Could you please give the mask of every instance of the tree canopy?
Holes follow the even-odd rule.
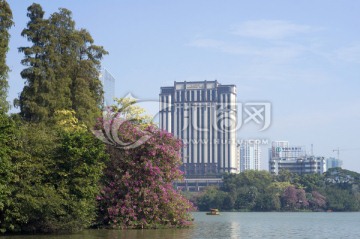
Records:
[[[8,83],[7,79],[9,70],[9,68],[6,63],[6,55],[9,49],[9,43],[10,35],[8,31],[13,24],[12,17],[12,12],[6,0],[0,0],[0,111],[7,111],[9,107],[9,104],[6,99],[7,97]]]
[[[44,12],[39,4],[32,4],[28,9],[29,23],[21,34],[34,44],[29,47],[22,47],[18,50],[26,55],[22,62],[27,67],[20,73],[27,82],[17,102],[21,110],[20,114],[7,115],[3,106],[7,84],[6,77],[8,69],[4,62],[9,37],[7,30],[12,25],[10,8],[5,1],[0,1],[0,29],[1,33],[0,44],[0,82],[1,89],[0,130],[0,232],[47,232],[76,231],[90,226],[95,219],[96,207],[96,196],[99,192],[99,181],[108,157],[105,151],[105,145],[92,134],[86,125],[91,125],[99,115],[102,101],[102,87],[98,72],[102,56],[107,53],[103,48],[95,45],[89,33],[84,29],[76,30],[69,10],[61,9],[44,20]]]
[[[305,210],[322,211],[326,210],[339,211],[360,211],[360,174],[339,168],[334,168],[325,173],[324,175],[314,174],[303,175],[293,174],[288,171],[283,171],[275,176],[265,171],[246,171],[237,175],[235,174],[228,174],[224,175],[224,181],[222,187],[218,188],[210,187],[199,195],[195,196],[193,200],[200,210],[209,210],[209,208],[215,207],[224,210],[272,211],[292,211]]]
[[[174,138],[171,134],[161,130],[147,121],[147,117],[143,116],[141,108],[133,106],[133,101],[126,99],[120,99],[117,106],[111,107],[108,116],[114,116],[100,119],[98,127],[99,131],[107,135],[108,140],[114,143],[106,147],[111,159],[107,163],[101,183],[102,189],[98,197],[98,226],[116,228],[146,228],[169,227],[181,227],[190,225],[191,216],[189,212],[193,209],[192,204],[173,188],[172,181],[182,179],[182,172],[178,169],[182,162],[180,157],[181,141]],[[129,142],[124,146],[123,142]],[[122,124],[117,124],[118,120]]]
[[[20,52],[24,53],[24,58],[21,63],[27,67],[21,73],[22,78],[27,82],[15,104],[20,107],[20,114],[27,120],[34,122],[39,122],[53,117],[55,111],[64,109],[69,110],[74,110],[78,119],[88,125],[92,125],[100,114],[100,110],[102,105],[103,95],[102,85],[99,79],[100,61],[107,53],[102,46],[93,45],[94,41],[89,32],[84,29],[76,30],[71,11],[60,7],[59,12],[51,14],[48,19],[44,19],[44,12],[39,4],[34,3],[28,9],[29,22],[21,34],[32,42],[32,46],[19,48]]]

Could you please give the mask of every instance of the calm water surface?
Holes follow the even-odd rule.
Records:
[[[52,239],[147,239],[222,239],[230,238],[232,239],[241,238],[257,238],[261,239],[274,238],[278,239],[309,238],[314,239],[345,238],[349,238],[353,239],[360,238],[360,213],[313,213],[309,212],[305,213],[277,213],[273,212],[269,213],[241,212],[237,213],[233,212],[223,213],[219,216],[208,216],[201,212],[197,212],[193,214],[195,219],[195,226],[190,229],[184,229],[140,230],[130,230],[126,231],[108,230],[87,230],[77,234],[67,235],[55,235],[17,236],[6,236],[0,238],[15,239],[43,239],[47,238]]]

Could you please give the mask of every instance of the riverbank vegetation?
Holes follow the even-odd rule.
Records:
[[[282,171],[276,176],[272,175],[266,171],[248,171],[238,174],[229,174],[225,175],[223,184],[220,188],[214,187],[209,187],[205,191],[198,193],[188,193],[186,194],[201,211],[207,211],[211,208],[216,208],[227,211],[360,211],[360,174],[339,168],[332,168],[323,175],[315,174],[303,175],[293,174],[287,171]]]
[[[117,106],[109,107],[110,118],[103,118],[103,90],[99,75],[101,60],[107,53],[102,46],[97,46],[87,29],[76,30],[71,11],[62,8],[44,19],[45,12],[39,4],[32,4],[28,9],[29,22],[20,35],[27,38],[32,45],[18,48],[25,56],[21,62],[26,68],[20,73],[25,82],[24,88],[14,103],[21,111],[16,114],[8,115],[9,104],[6,100],[8,84],[7,80],[9,68],[6,64],[9,38],[8,29],[13,25],[11,9],[5,0],[0,0],[0,180],[0,233],[48,233],[77,231],[88,227],[131,228],[183,227],[189,225],[191,219],[189,211],[193,209],[192,204],[172,188],[172,181],[181,179],[182,175],[178,168],[181,162],[179,152],[181,144],[169,134],[162,131],[142,117],[139,110],[131,100],[119,99]],[[118,144],[120,139],[124,142],[137,141],[137,147],[124,147]],[[93,132],[99,132],[107,136],[111,135],[110,141],[105,141]],[[109,128],[109,122],[122,122]],[[146,140],[136,141],[146,134]]]

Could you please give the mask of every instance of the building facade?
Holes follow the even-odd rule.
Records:
[[[342,167],[343,162],[342,161],[342,160],[332,157],[328,158],[326,160],[327,169],[339,167]]]
[[[103,98],[103,105],[105,106],[109,106],[114,104],[115,90],[115,78],[104,68],[102,68],[100,74],[100,79],[103,85],[104,94]]]
[[[303,174],[321,174],[327,171],[326,161],[324,157],[316,157],[312,155],[308,156],[306,153],[305,147],[301,146],[290,146],[288,141],[272,141],[272,146],[269,150],[269,169],[270,173],[274,174],[278,174],[281,170],[285,170],[302,175]]]
[[[292,173],[296,173],[300,175],[309,174],[321,174],[325,172],[326,172],[326,161],[324,157],[305,156],[300,158],[287,160],[283,158],[274,158],[269,162],[270,168],[270,172],[277,175],[281,170],[286,170]]]
[[[239,146],[240,150],[240,172],[243,172],[247,170],[260,170],[261,154],[261,149],[259,144],[253,141],[245,141]]]
[[[236,155],[236,134],[237,120],[236,89],[236,85],[222,85],[216,81],[199,81],[195,82],[174,82],[174,86],[168,87],[161,87],[161,91],[159,97],[160,109],[159,114],[160,128],[172,133],[176,137],[182,140],[185,146],[182,150],[181,154],[183,162],[182,168],[187,178],[196,177],[216,177],[225,172],[234,173],[238,172],[239,167]]]
[[[305,147],[301,146],[290,146],[288,141],[272,141],[272,146],[269,150],[269,159],[276,158],[284,158],[288,160],[292,159],[296,159],[300,157],[305,157],[306,153]]]

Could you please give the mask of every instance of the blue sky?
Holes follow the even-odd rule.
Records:
[[[272,102],[272,126],[267,130],[259,133],[256,127],[243,127],[237,135],[241,138],[262,138],[272,140],[288,140],[293,145],[304,145],[310,152],[310,145],[314,144],[314,153],[325,157],[336,156],[332,149],[341,148],[340,157],[344,162],[344,168],[360,172],[360,19],[359,15],[360,1],[354,0],[337,1],[333,0],[299,1],[278,0],[246,1],[237,0],[217,1],[212,0],[154,1],[105,0],[101,1],[69,0],[36,1],[43,6],[47,16],[61,7],[71,10],[78,28],[86,28],[92,35],[96,44],[103,45],[110,54],[104,58],[103,64],[116,79],[116,96],[121,97],[130,92],[139,99],[157,100],[160,87],[173,85],[174,81],[212,80],[216,79],[222,84],[237,84],[239,102]],[[7,63],[11,66],[9,100],[12,101],[22,89],[24,83],[19,74],[23,67],[20,63],[23,56],[17,51],[18,47],[30,44],[19,34],[27,24],[26,9],[33,1],[9,0],[14,15],[15,27],[11,29],[11,40]],[[267,169],[267,153],[264,146],[262,168]],[[157,107],[149,107],[149,112],[154,112]]]

